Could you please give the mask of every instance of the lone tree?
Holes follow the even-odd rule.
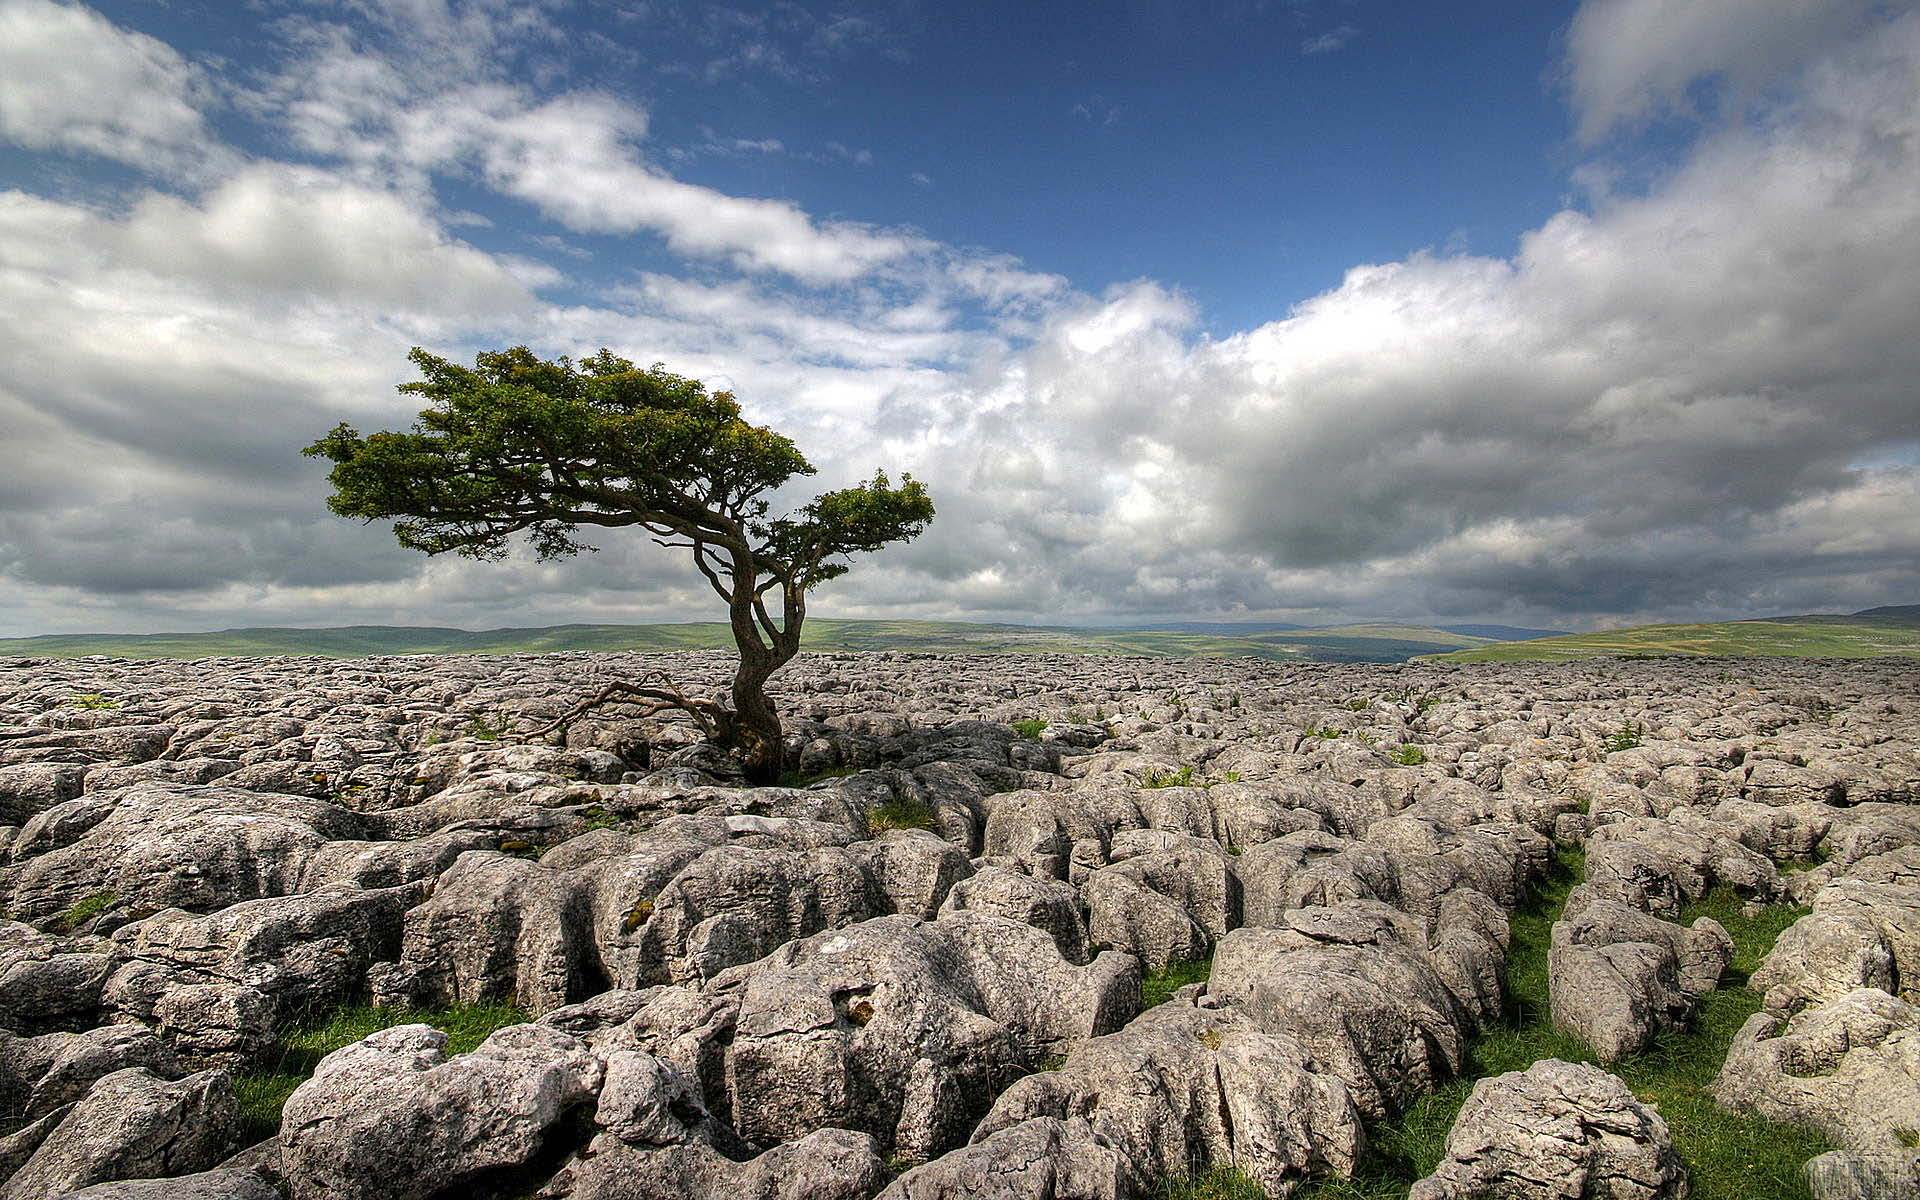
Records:
[[[644,370],[604,349],[590,359],[545,361],[523,346],[479,355],[471,369],[416,348],[409,355],[424,377],[398,389],[429,402],[411,431],[360,435],[343,422],[303,452],[332,460],[330,510],[367,521],[391,518],[400,544],[431,554],[451,552],[483,561],[504,558],[511,536],[524,532],[542,562],[593,549],[575,538],[580,526],[640,527],[662,545],[691,550],[695,565],[724,602],[740,657],[729,700],[688,697],[664,675],[613,684],[560,721],[619,696],[635,697],[651,711],[685,711],[708,737],[738,751],[750,780],[771,781],[782,768],[782,729],[764,685],[798,651],[808,589],[847,572],[846,557],[914,538],[929,525],[935,509],[923,485],[906,475],[896,487],[883,471],[858,486],[826,492],[787,516],[769,517],[768,494],[795,477],[816,472],[788,437],[746,421],[734,397],[655,366]]]

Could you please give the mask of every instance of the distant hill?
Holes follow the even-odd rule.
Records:
[[[1857,618],[1879,619],[1920,625],[1920,604],[1907,605],[1882,606],[1859,611],[1851,615]]]
[[[1881,607],[1854,614],[1811,614],[1717,623],[1652,625],[1518,642],[1495,643],[1424,657],[1431,661],[1460,663],[1568,660],[1599,657],[1691,656],[1863,658],[1885,656],[1920,657],[1920,605]]]
[[[1492,624],[1471,624],[1437,626],[1444,631],[1503,642],[1524,641],[1567,636],[1569,631],[1538,629]]]
[[[1251,656],[1283,661],[1391,662],[1491,644],[1489,638],[1439,628],[1376,623],[1307,629],[1282,623],[1193,623],[1131,629],[1100,629],[918,621],[856,621],[813,619],[807,623],[803,646],[814,651],[902,651],[972,653],[1040,652],[1178,657]],[[718,622],[644,625],[577,625],[473,631],[454,628],[367,626],[316,629],[248,628],[205,633],[53,635],[0,640],[0,657],[76,657],[102,655],[136,659],[304,655],[335,657],[406,654],[529,653],[585,651],[732,649],[731,634]]]

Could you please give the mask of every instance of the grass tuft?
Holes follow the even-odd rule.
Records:
[[[102,891],[91,894],[79,900],[54,918],[49,924],[51,931],[61,934],[71,934],[87,922],[117,902],[119,897],[114,893]]]
[[[1012,722],[1011,727],[1022,737],[1029,740],[1038,740],[1041,734],[1048,726],[1048,722],[1041,718],[1031,718]]]
[[[1175,960],[1160,970],[1144,974],[1142,982],[1142,1009],[1154,1007],[1166,1002],[1182,987],[1195,983],[1205,983],[1210,977],[1211,957],[1198,960]]]
[[[1602,741],[1604,750],[1609,753],[1632,749],[1641,745],[1644,734],[1644,726],[1634,721],[1628,720],[1623,722],[1620,729],[1606,736]]]
[[[1427,760],[1424,748],[1418,745],[1401,745],[1389,755],[1396,763],[1406,766],[1416,766],[1424,764]]]
[[[1156,769],[1149,769],[1144,777],[1142,786],[1148,789],[1157,789],[1192,786],[1194,783],[1195,769],[1190,765],[1185,765],[1174,771],[1169,772]]]
[[[1163,1180],[1153,1194],[1153,1200],[1268,1200],[1268,1193],[1257,1181],[1237,1169],[1226,1166],[1214,1166],[1199,1174]]]
[[[939,830],[938,814],[929,806],[917,800],[896,798],[891,799],[869,811],[866,820],[869,836],[895,829],[912,829]]]

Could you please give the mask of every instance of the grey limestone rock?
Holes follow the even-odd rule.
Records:
[[[1703,917],[1688,929],[1612,900],[1592,900],[1577,908],[1570,898],[1567,915],[1553,925],[1549,955],[1550,1004],[1555,1027],[1581,1037],[1605,1063],[1644,1049],[1658,1032],[1685,1028],[1700,998],[1715,987],[1732,954],[1732,939],[1718,923]]]
[[[1435,1172],[1414,1185],[1408,1200],[1681,1200],[1689,1194],[1685,1170],[1673,1147],[1667,1124],[1655,1110],[1638,1101],[1622,1081],[1599,1068],[1547,1059],[1522,1070],[1480,1080],[1463,1106],[1446,1140],[1446,1156]]]
[[[1058,1069],[1026,1077],[1005,1090],[973,1135],[976,1142],[1036,1118],[1084,1120],[1093,1133],[1120,1152],[1129,1185],[1145,1195],[1164,1179],[1217,1166],[1238,1169],[1272,1192],[1282,1193],[1310,1173],[1351,1175],[1364,1139],[1359,1114],[1341,1079],[1318,1071],[1302,1045],[1289,1036],[1264,1033],[1236,1007],[1202,1008],[1179,996],[1147,1012],[1120,1031],[1078,1044]]]
[[[881,1200],[1125,1200],[1135,1194],[1127,1185],[1126,1165],[1120,1153],[1091,1130],[1085,1121],[1037,1118],[1000,1130],[980,1141],[904,1173],[880,1193]]]
[[[513,1026],[495,1033],[473,1053],[448,1059],[445,1035],[423,1024],[389,1028],[327,1056],[286,1103],[280,1139],[282,1168],[293,1200],[419,1200],[492,1171],[522,1165],[541,1150],[551,1130],[575,1111],[594,1102],[605,1068],[583,1043],[558,1029],[536,1025]]]
[[[230,1079],[223,1071],[206,1071],[171,1082],[137,1066],[104,1075],[45,1132],[37,1148],[0,1188],[2,1200],[37,1200],[103,1182],[185,1174],[211,1168],[234,1149],[241,1123]]]
[[[1910,1149],[1920,1111],[1920,1009],[1877,989],[1859,989],[1786,1018],[1765,1012],[1750,1017],[1735,1036],[1712,1092],[1723,1106],[1821,1129],[1844,1149],[1864,1153],[1893,1153]]]
[[[818,1128],[839,1127],[871,1132],[888,1152],[923,1161],[963,1140],[995,1094],[1047,1056],[1122,1024],[1138,1006],[1138,966],[1129,956],[1109,952],[1083,968],[1064,961],[1047,933],[1004,919],[961,911],[933,923],[903,916],[883,917],[790,943],[760,963],[740,969],[741,1000],[727,1068],[734,1124],[747,1139],[762,1143],[791,1140]],[[902,1046],[918,1047],[917,1056],[900,1053]]]

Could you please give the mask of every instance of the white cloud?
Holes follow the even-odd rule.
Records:
[[[1568,80],[1582,138],[1591,142],[1621,125],[1631,125],[1668,111],[1691,112],[1690,89],[1704,81],[1716,81],[1735,98],[1748,97],[1790,68],[1849,38],[1888,8],[1879,0],[1687,0],[1679,5],[1665,0],[1585,0],[1574,17],[1567,36]]]
[[[1335,52],[1345,47],[1360,32],[1358,28],[1349,24],[1343,24],[1318,35],[1302,40],[1301,53],[1308,55],[1317,55]]]
[[[630,147],[646,133],[645,113],[603,94],[569,94],[527,109],[472,116],[468,126],[469,145],[449,149],[456,155],[479,154],[487,178],[499,189],[535,204],[543,212],[578,232],[612,233],[657,232],[679,254],[727,259],[742,269],[776,271],[810,283],[844,282],[932,247],[924,239],[847,222],[818,222],[789,202],[733,196],[671,178],[645,165]]]
[[[336,167],[251,166],[191,200],[153,194],[114,214],[11,192],[0,201],[0,584],[12,629],[358,620],[494,624],[700,616],[711,609],[677,556],[611,533],[599,554],[558,566],[429,562],[394,548],[389,534],[326,517],[319,469],[294,457],[299,445],[343,416],[369,428],[405,424],[412,406],[391,392],[413,341],[453,355],[524,338],[548,355],[607,347],[736,389],[752,417],[794,434],[830,487],[885,465],[927,478],[941,512],[930,533],[828,587],[814,612],[1072,618],[1204,612],[1502,616],[1524,623],[1862,607],[1920,593],[1920,472],[1911,387],[1920,363],[1920,16],[1824,49],[1773,90],[1766,120],[1713,123],[1654,188],[1551,215],[1508,258],[1428,253],[1353,268],[1339,286],[1254,329],[1213,338],[1179,289],[1142,279],[1092,297],[1008,257],[817,219],[784,203],[731,198],[664,177],[646,160],[647,114],[621,99],[578,91],[540,102],[517,86],[480,78],[430,97],[350,39],[310,41],[317,75],[254,98],[259,112],[299,112],[301,146]],[[652,230],[696,265],[639,275],[580,304],[542,301],[552,269],[460,243],[434,215],[436,176],[460,169],[584,232]]]
[[[453,313],[466,318],[527,310],[533,302],[527,287],[558,283],[558,274],[536,263],[503,261],[449,237],[434,220],[403,197],[310,168],[261,163],[231,176],[196,203],[154,192],[141,199],[118,229],[127,262],[170,278],[241,288],[284,292],[403,311]]]
[[[76,152],[111,158],[165,175],[198,169],[227,155],[215,142],[200,111],[207,91],[196,69],[171,47],[149,36],[117,27],[88,7],[45,0],[0,0],[0,138],[31,149]]]

